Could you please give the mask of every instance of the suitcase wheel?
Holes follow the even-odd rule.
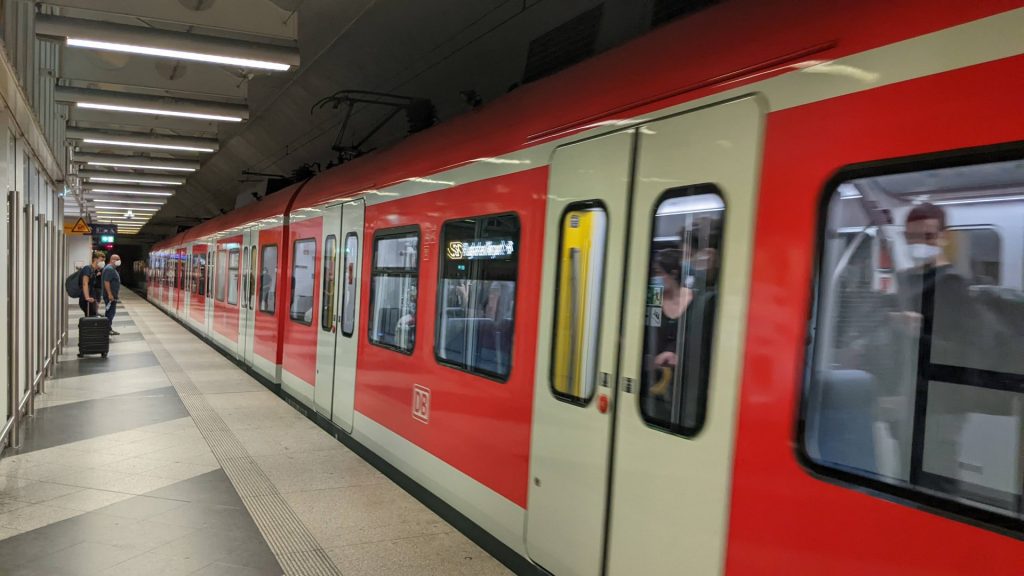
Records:
[[[103,358],[107,358],[108,354],[108,353],[103,352],[105,353],[101,353],[101,357]]]
[[[81,353],[78,353],[77,356],[78,358],[82,358],[85,356]]]

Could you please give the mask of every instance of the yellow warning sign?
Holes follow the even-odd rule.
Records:
[[[76,234],[91,234],[91,229],[83,219],[80,217],[71,229],[71,233]]]

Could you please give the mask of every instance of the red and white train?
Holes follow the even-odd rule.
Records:
[[[1019,0],[969,2],[883,1],[722,2],[444,124],[154,245],[148,268],[148,298],[397,468],[523,558],[558,576],[657,574],[987,574],[1024,574],[1024,295],[1024,8]],[[956,296],[942,282],[907,308],[912,275],[922,273],[956,278]]]

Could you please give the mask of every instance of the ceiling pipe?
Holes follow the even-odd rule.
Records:
[[[123,131],[105,131],[67,127],[66,132],[67,139],[78,140],[85,144],[100,146],[115,146],[127,149],[145,149],[158,150],[168,153],[184,152],[199,153],[210,153],[215,152],[220,148],[217,140],[200,138],[155,136]]]
[[[64,86],[56,86],[55,91],[55,99],[59,102],[74,103],[77,107],[117,112],[136,113],[160,116],[171,116],[233,122],[239,122],[249,117],[248,107],[244,105],[204,100],[187,99]]]
[[[234,39],[91,20],[39,14],[35,19],[35,35],[45,38],[63,40],[70,46],[218,64],[247,69],[256,69],[274,71],[286,71],[299,64],[299,52],[296,47],[243,41]]]
[[[84,164],[91,168],[129,168],[152,171],[171,171],[181,174],[198,171],[200,164],[196,161],[155,158],[147,156],[85,153],[75,153],[72,158],[72,162]]]

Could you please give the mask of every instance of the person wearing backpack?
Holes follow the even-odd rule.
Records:
[[[79,306],[82,310],[85,316],[89,317],[97,315],[97,299],[100,295],[100,271],[105,267],[105,253],[97,251],[92,254],[91,263],[80,269],[78,273],[78,281],[81,288],[81,292],[79,296]]]
[[[114,254],[110,258],[110,263],[103,267],[101,273],[103,300],[106,306],[105,311],[105,315],[110,323],[110,335],[114,336],[121,335],[113,329],[113,320],[116,313],[116,309],[121,283],[120,275],[117,270],[121,263],[120,255]]]

